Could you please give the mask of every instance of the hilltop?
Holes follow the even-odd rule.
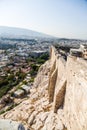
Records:
[[[44,38],[54,38],[54,37],[40,32],[34,31],[27,29],[14,27],[0,26],[0,36],[9,37],[15,38],[16,37],[30,38],[34,38],[38,37],[41,38],[39,37]]]

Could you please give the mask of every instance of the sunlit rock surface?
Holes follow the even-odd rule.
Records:
[[[50,60],[45,63],[45,64],[41,66],[39,70],[36,78],[34,82],[34,85],[32,89],[30,89],[30,97],[24,101],[19,105],[13,109],[7,112],[0,116],[0,118],[9,119],[19,122],[23,124],[25,128],[32,130],[87,130],[87,61],[83,60],[83,59],[70,56],[67,57],[67,60],[63,59],[65,58],[59,55],[57,51],[53,46],[51,50]]]

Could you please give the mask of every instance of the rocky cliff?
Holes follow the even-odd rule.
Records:
[[[87,130],[87,79],[87,66],[86,61],[82,60],[84,59],[68,56],[66,61],[63,56],[62,57],[54,47],[51,47],[50,56],[50,60],[40,67],[38,74],[35,80],[34,85],[30,91],[30,98],[29,98],[24,101],[19,105],[13,109],[6,113],[0,116],[0,118],[9,119],[20,122],[20,123],[24,124],[24,125],[26,129],[35,130]]]

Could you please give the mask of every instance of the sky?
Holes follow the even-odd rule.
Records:
[[[4,26],[17,27],[29,29],[48,34],[58,37],[68,38],[72,38],[87,39],[87,0],[0,0],[0,26]]]

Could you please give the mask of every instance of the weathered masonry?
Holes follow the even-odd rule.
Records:
[[[84,48],[83,44],[80,48],[79,52],[82,52],[78,54],[78,50],[71,50],[70,53],[72,52],[73,54],[73,51],[75,55],[70,54],[67,56],[67,60],[63,59],[65,58],[59,54],[55,47],[52,46],[51,49],[51,54],[50,59],[51,65],[49,79],[49,84],[48,88],[49,92],[49,103],[52,103],[53,105],[53,110],[56,114],[60,108],[63,112],[63,122],[67,129],[68,130],[87,130],[87,61],[83,59],[87,59],[86,55],[87,51],[85,46]],[[81,53],[82,55],[82,56],[80,55]]]

